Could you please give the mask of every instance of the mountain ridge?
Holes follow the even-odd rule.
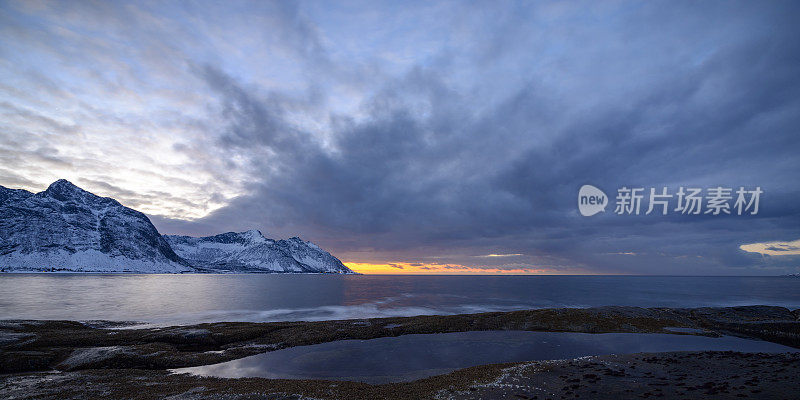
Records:
[[[252,272],[271,272],[352,273],[342,262],[311,242],[307,242],[297,237],[277,240],[266,238],[258,229],[242,232],[229,232],[211,236],[197,237],[174,235],[164,235],[165,239],[179,255],[197,268],[210,267],[218,270]]]
[[[37,193],[3,188],[3,200],[0,204],[0,269],[22,271],[59,270],[79,272],[190,272],[192,267],[174,253],[144,213],[125,207],[112,198],[97,196],[78,187],[66,180],[60,179],[53,183],[44,191]]]
[[[230,232],[208,237],[195,238],[187,236],[161,235],[145,214],[124,206],[113,198],[98,196],[79,187],[64,179],[59,179],[42,191],[37,193],[0,186],[0,272],[56,272],[210,273],[219,272],[297,272],[354,273],[336,258],[312,243],[293,237],[289,241],[266,239],[259,231]],[[242,242],[239,250],[228,248],[210,263],[204,263],[196,257],[187,260],[174,250],[170,240],[180,244],[181,253],[193,256],[198,252],[191,249],[190,242],[199,245],[217,240],[224,243],[225,239]]]

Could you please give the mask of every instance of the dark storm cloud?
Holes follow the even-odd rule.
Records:
[[[52,119],[52,113],[0,102],[0,110],[23,122],[7,131],[25,133],[29,123],[45,133],[23,143],[11,136],[0,137],[3,164],[35,159],[38,174],[57,161],[106,171],[115,161],[65,154],[52,138],[65,138],[101,121],[132,133],[140,147],[170,150],[160,155],[138,154],[134,175],[162,183],[159,190],[125,189],[102,171],[83,181],[136,207],[165,201],[152,220],[165,233],[212,234],[231,230],[260,229],[272,237],[298,235],[315,241],[347,261],[378,262],[391,266],[456,270],[465,267],[495,269],[680,274],[788,273],[798,268],[797,256],[766,257],[738,249],[744,243],[792,241],[800,237],[800,156],[800,49],[797,2],[501,3],[332,6],[324,3],[269,2],[231,3],[222,7],[143,7],[107,5],[92,11],[89,25],[98,32],[112,31],[111,40],[72,40],[80,31],[52,37],[15,19],[6,28],[9,36],[71,65],[80,53],[104,68],[70,65],[106,93],[123,93],[118,108],[155,98],[170,106],[127,114],[76,100],[86,118]],[[757,216],[614,216],[613,196],[621,186],[677,190],[679,186],[761,187],[765,191]],[[577,190],[582,184],[594,184],[612,197],[606,212],[590,218],[580,217],[576,206]],[[72,104],[62,79],[46,79],[39,90],[63,98],[60,104]],[[207,210],[222,206],[199,220],[180,220],[183,209]],[[0,168],[0,180],[22,182],[28,178],[8,168]],[[119,43],[125,51],[114,57],[103,57]],[[181,194],[166,194],[167,187],[183,188]],[[113,142],[116,150],[136,144]],[[64,12],[68,21],[84,14]],[[195,174],[205,179],[193,185]]]
[[[611,70],[613,80],[624,80],[627,71],[640,78],[639,87],[627,93],[608,92],[609,101],[627,95],[621,102],[602,102],[577,114],[572,98],[532,79],[489,110],[474,114],[463,94],[446,83],[447,66],[417,67],[398,80],[387,82],[363,106],[368,115],[359,121],[333,117],[335,153],[326,151],[307,134],[284,121],[286,101],[256,94],[212,67],[203,68],[202,78],[225,99],[223,114],[228,127],[220,143],[254,154],[251,161],[264,178],[251,195],[240,198],[201,221],[216,226],[254,220],[279,234],[301,232],[342,252],[359,249],[415,254],[415,249],[463,254],[457,261],[483,266],[465,257],[476,249],[500,249],[525,254],[529,263],[558,267],[576,264],[600,272],[683,273],[753,273],[745,268],[764,263],[761,257],[737,249],[740,243],[768,240],[790,240],[799,235],[800,213],[797,182],[800,116],[800,51],[794,6],[773,4],[760,15],[762,21],[751,21],[729,9],[716,10],[720,17],[750,23],[751,35],[742,35],[731,25],[732,40],[715,42],[710,52],[695,62],[669,62],[670,49],[660,47],[658,40],[675,40],[654,35],[648,54],[610,53],[631,57],[632,67],[652,68],[648,71]],[[761,213],[756,216],[620,216],[607,214],[588,219],[576,215],[576,189],[586,182],[599,186],[613,197],[618,187],[700,186],[764,187]],[[647,10],[632,18],[633,26],[606,27],[634,34],[655,22],[686,31],[678,41],[690,41],[706,32],[696,24],[681,25],[679,12],[664,20]],[[493,57],[502,57],[504,43],[516,40],[503,34],[494,38]],[[665,60],[644,65],[633,57],[647,57]],[[796,262],[772,262],[771,267],[796,266]],[[693,17],[703,10],[683,9]],[[424,114],[414,109],[423,103]]]

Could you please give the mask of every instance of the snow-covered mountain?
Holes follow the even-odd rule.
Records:
[[[276,240],[265,238],[257,229],[245,232],[232,232],[206,237],[198,237],[167,235],[164,236],[176,253],[198,269],[209,269],[221,271],[248,272],[303,272],[326,273],[353,273],[341,261],[311,242],[307,242],[295,237],[285,240]]]
[[[44,191],[36,194],[22,190],[10,189],[0,186],[0,271],[43,271],[110,272],[136,272],[159,273],[192,272],[193,268],[175,253],[144,214],[124,206],[114,199],[100,197],[79,188],[66,180],[57,180]]]
[[[228,233],[208,237],[162,236],[143,213],[124,206],[114,199],[99,197],[76,186],[65,180],[58,180],[42,192],[36,194],[23,190],[0,187],[0,271],[9,272],[59,271],[74,272],[124,272],[157,273],[212,272],[286,272],[353,273],[338,259],[314,244],[295,237],[287,240],[266,239],[259,231]]]

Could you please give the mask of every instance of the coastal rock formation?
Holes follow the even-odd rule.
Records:
[[[128,322],[7,320],[0,322],[0,398],[90,398],[129,399],[134,392],[138,398],[245,399],[267,397],[277,399],[317,398],[324,399],[465,399],[502,398],[537,399],[553,398],[610,399],[644,398],[689,399],[728,398],[794,398],[800,387],[800,352],[758,353],[701,351],[604,355],[566,359],[476,366],[411,382],[371,385],[362,382],[257,378],[229,379],[174,373],[174,368],[214,364],[285,348],[343,340],[360,340],[401,335],[490,330],[519,330],[597,333],[617,332],[715,336],[730,334],[746,338],[768,340],[799,348],[797,312],[780,307],[750,306],[745,307],[688,309],[621,307],[578,309],[544,309],[489,313],[302,322],[221,322],[185,326],[137,327]],[[739,324],[751,325],[747,330],[731,330]],[[682,333],[673,329],[679,327],[694,329]]]

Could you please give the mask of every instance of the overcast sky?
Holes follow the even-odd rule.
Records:
[[[793,1],[502,2],[428,1],[366,2],[103,1],[0,2],[0,185],[38,191],[60,177],[148,214],[161,233],[203,235],[258,228],[269,237],[297,236],[316,242],[360,271],[675,274],[776,274],[800,272],[800,5]],[[682,215],[673,200],[668,214],[619,215],[614,212],[617,190],[623,187],[664,188],[672,195],[681,187],[762,189],[757,215]],[[583,217],[576,206],[579,187],[594,184],[610,197],[605,213]]]

